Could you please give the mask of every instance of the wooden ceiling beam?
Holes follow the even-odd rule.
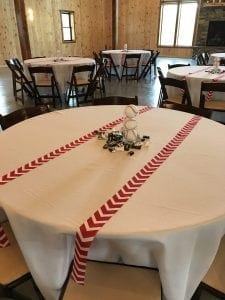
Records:
[[[19,37],[21,50],[23,60],[31,57],[31,50],[30,45],[28,27],[27,25],[25,7],[24,0],[14,0],[15,11],[17,23]]]

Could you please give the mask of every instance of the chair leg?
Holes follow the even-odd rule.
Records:
[[[62,107],[62,100],[59,88],[58,83],[56,83],[56,88],[59,100],[59,101]]]
[[[52,93],[53,105],[54,109],[56,106],[55,95],[54,88],[54,84],[53,83],[51,87]]]
[[[34,288],[37,294],[39,300],[45,300],[45,299],[41,293],[39,289],[33,279],[32,277],[31,280],[31,281]]]
[[[14,76],[12,73],[12,77],[13,89],[13,93],[15,100],[16,101],[17,101],[16,94],[16,81]]]

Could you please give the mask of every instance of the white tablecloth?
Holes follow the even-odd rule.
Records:
[[[56,79],[59,85],[61,95],[65,91],[66,83],[70,81],[73,67],[74,66],[95,64],[95,60],[90,58],[78,57],[48,57],[46,58],[39,58],[29,59],[24,61],[25,71],[27,75],[29,75],[28,66],[28,65],[33,66],[52,66],[56,77]],[[85,74],[80,74],[82,75],[78,78],[83,78],[84,75],[84,79],[85,79],[87,75]]]
[[[27,120],[8,129],[0,134],[1,175],[7,174],[16,179],[10,180],[4,185],[0,185],[0,204],[6,212],[35,281],[47,300],[56,299],[67,273],[74,252],[74,234],[82,223],[123,186],[130,178],[162,149],[192,117],[192,115],[171,110],[153,109],[140,115],[138,119],[138,131],[142,134],[151,135],[150,146],[135,151],[134,155],[130,156],[125,152],[112,153],[102,147],[104,142],[95,137],[50,161],[44,163],[45,155],[122,116],[124,106],[97,106],[57,111]],[[207,119],[201,119],[191,133],[159,168],[150,179],[141,186],[118,212],[99,232],[89,252],[89,258],[107,261],[123,261],[128,264],[158,267],[166,300],[190,300],[192,294],[208,269],[215,255],[221,238],[225,232],[225,188],[224,184],[225,154],[224,126]],[[39,162],[42,156],[42,165],[34,168],[29,172],[19,177],[9,171],[17,169],[16,173],[20,173],[18,168],[32,161]]]
[[[200,98],[201,84],[202,81],[207,82],[211,82],[215,80],[219,82],[225,82],[225,73],[219,74],[211,74],[207,71],[211,70],[214,68],[211,66],[190,66],[186,67],[179,67],[168,70],[167,76],[173,78],[182,79],[186,78],[193,106],[199,107]],[[212,100],[214,96],[217,100],[224,100],[225,98],[225,97],[224,93],[213,93]],[[173,88],[169,88],[168,91],[169,91],[169,95],[175,95],[181,92],[180,91],[180,90]],[[225,71],[225,67],[221,66],[220,69]]]
[[[211,53],[209,59],[209,64],[213,64],[215,58],[217,58],[222,59],[220,58],[225,59],[225,53]]]
[[[140,65],[143,63],[146,63],[149,58],[151,54],[151,52],[150,51],[142,50],[130,50],[126,51],[122,50],[105,50],[101,53],[111,54],[113,60],[115,65],[118,66],[119,66],[123,65],[125,56],[127,54],[141,54]]]

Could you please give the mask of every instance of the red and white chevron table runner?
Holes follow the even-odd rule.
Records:
[[[200,121],[201,117],[199,116],[195,116],[190,119],[167,144],[162,148],[160,152],[145,165],[132,177],[126,182],[120,190],[109,199],[86,220],[80,227],[75,236],[75,249],[73,267],[71,275],[76,282],[80,284],[84,284],[88,252],[94,239],[98,232],[118,211],[132,196],[158,169],[186,138]]]
[[[8,173],[1,176],[0,179],[0,187],[19,177],[24,175],[29,172],[54,159],[68,152],[73,149],[74,149],[90,140],[96,136],[95,131],[91,131],[93,132],[88,133],[83,136],[60,147],[24,165],[17,168],[17,169],[13,170]],[[109,123],[104,125],[97,130],[105,131],[109,130],[118,125],[122,123],[125,118],[121,117]],[[8,246],[9,242],[7,237],[2,227],[0,225],[0,248]],[[139,110],[139,114],[145,113],[151,109],[148,105]]]
[[[6,235],[2,226],[0,224],[0,248],[4,248],[10,245],[10,243]]]
[[[210,70],[212,67],[213,66],[208,66],[210,67],[205,67],[192,72],[189,72],[188,75],[190,75],[200,73],[204,71]]]
[[[206,96],[206,101],[210,101],[211,100],[213,95],[213,91],[209,91]],[[225,76],[224,72],[223,74],[218,76],[211,81],[214,83],[219,82],[217,81]]]

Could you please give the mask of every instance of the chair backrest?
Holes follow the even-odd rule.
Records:
[[[200,100],[200,108],[204,108],[206,99],[207,98],[206,95],[207,94],[210,92],[220,92],[224,93],[225,91],[225,83],[223,82],[203,82],[201,83]]]
[[[110,97],[105,97],[97,99],[93,99],[92,104],[95,105],[127,105],[131,104],[138,105],[138,98],[137,96],[133,97],[129,97],[115,96],[108,96]]]
[[[204,116],[202,117],[208,118],[210,119],[212,115],[212,111],[207,109],[203,109],[192,106],[187,105],[183,104],[173,103],[164,103],[166,104],[161,106],[161,107],[169,109],[181,111],[194,114],[197,115]]]
[[[101,50],[99,54],[103,62],[105,62],[105,73],[106,77],[112,78],[110,77],[112,76],[116,76],[119,81],[121,79],[116,66],[114,62],[111,54],[109,53],[103,53]],[[112,68],[114,71],[114,73],[112,73]]]
[[[180,67],[190,66],[190,64],[168,64],[168,69],[170,69]]]
[[[186,80],[181,80],[172,78],[164,77],[159,76],[159,80],[161,85],[162,94],[162,98],[159,104],[159,106],[161,106],[163,101],[165,101],[168,99],[168,95],[166,90],[166,86],[169,86],[177,88],[181,91],[183,92],[181,94],[182,98],[181,103],[183,104],[188,103],[186,104],[192,106],[192,103],[188,87]]]
[[[98,84],[100,78],[104,78],[105,72],[105,67],[104,62],[99,62],[101,63],[97,66],[97,70],[95,76],[91,79],[90,80],[90,84],[88,86],[84,101],[85,100],[86,102],[90,96],[93,99],[94,92],[96,91]]]
[[[149,50],[151,49],[145,51],[149,51],[150,53],[150,55],[146,63],[144,63],[144,65],[148,65],[152,63],[152,59],[155,53],[154,50]]]
[[[2,128],[2,130],[4,130],[20,122],[32,117],[42,114],[50,112],[49,106],[47,105],[40,105],[42,106],[29,107],[20,109],[10,113],[9,114],[4,116],[0,115],[0,124]]]
[[[18,58],[14,58],[12,59],[14,63],[17,67],[19,69],[23,71],[24,69],[22,64]]]
[[[134,58],[139,59],[141,58],[141,53],[127,53],[126,55],[126,59],[130,59]]]
[[[14,80],[22,85],[24,85],[26,86],[26,90],[30,93],[31,97],[33,95],[34,97],[35,93],[34,89],[31,83],[26,76],[24,72],[23,67],[20,67],[18,61],[18,59],[11,59],[9,60],[5,60],[6,63],[10,70],[11,70]]]
[[[36,74],[41,73],[46,74],[50,74],[54,75],[54,72],[52,67],[50,66],[28,66],[28,67],[30,74]]]
[[[11,71],[13,76],[14,76],[15,79],[19,80],[21,77],[21,75],[16,64],[14,63],[13,59],[8,59],[10,60],[5,60],[5,61],[7,65]]]
[[[38,74],[44,74],[48,76],[50,76],[52,84],[55,84],[56,82],[56,80],[53,68],[51,67],[53,66],[28,66],[28,69],[31,77],[34,84],[34,87],[37,93],[36,87],[37,89],[37,82],[36,84],[37,79],[35,75]]]
[[[141,56],[140,52],[139,54],[133,53],[127,53],[125,57],[124,65],[127,65],[129,67],[130,62],[129,61],[129,60],[133,61],[131,63],[132,65],[136,65],[138,67],[140,62]]]
[[[208,64],[210,55],[209,54],[208,52],[204,52],[204,57],[206,64]]]
[[[88,72],[90,73],[90,77],[94,77],[93,76],[95,65],[93,64],[89,65],[80,65],[80,66],[78,65],[73,67],[73,72],[74,74],[84,72]]]
[[[114,62],[110,53],[106,53],[100,52],[100,54],[99,54],[101,59],[104,60],[104,58],[106,62],[106,66],[107,68],[110,63],[116,70],[116,66]]]
[[[77,83],[77,79],[76,74],[85,72],[87,73],[87,77],[90,82],[92,81],[94,73],[95,68],[95,64],[91,64],[93,65],[85,65],[75,66],[73,67],[70,83],[71,88],[74,84],[76,87]]]
[[[95,60],[99,60],[100,58],[100,56],[96,53],[98,52],[93,51],[93,56]]]
[[[157,67],[157,70],[160,77],[165,77],[162,71],[161,67]]]
[[[161,52],[157,50],[153,50],[152,60],[152,64],[156,64],[156,61],[160,53]]]
[[[203,55],[203,53],[199,53],[197,56],[197,65],[206,65],[207,64],[205,59]]]

